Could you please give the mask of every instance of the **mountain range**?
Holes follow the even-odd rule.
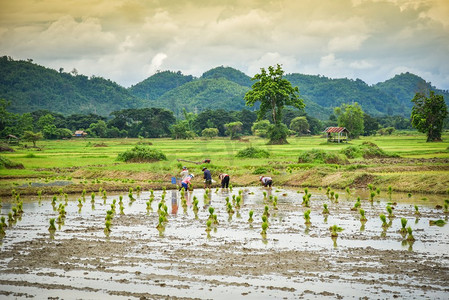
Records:
[[[183,108],[190,112],[200,112],[207,109],[241,110],[246,107],[243,98],[252,85],[251,77],[236,69],[222,66],[211,69],[198,78],[191,75],[185,75],[180,72],[164,71],[155,74],[129,88],[125,88],[110,80],[95,76],[89,77],[72,72],[58,71],[38,65],[29,60],[14,60],[10,57],[4,55],[0,60],[0,99],[10,100],[9,112],[22,113],[44,109],[68,115],[93,113],[106,116],[113,111],[130,108],[157,107],[169,109],[179,118],[182,114]],[[409,73],[403,73],[371,86],[359,79],[354,80],[345,78],[334,79],[322,76],[293,73],[284,75],[294,86],[298,86],[301,98],[305,101],[307,114],[326,121],[336,106],[358,102],[365,112],[373,116],[392,115],[410,116],[412,105],[411,100],[416,92],[432,90],[444,96],[447,104],[449,100],[449,91],[438,89],[419,76]]]

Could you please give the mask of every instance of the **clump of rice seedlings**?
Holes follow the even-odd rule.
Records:
[[[381,192],[380,188],[376,188],[376,194],[379,195],[380,195],[380,191]]]
[[[401,218],[401,226],[402,226],[400,230],[400,233],[404,235],[407,233],[406,224],[407,226],[407,219],[405,218]]]
[[[236,209],[240,209],[240,205],[241,199],[242,199],[240,195],[236,197],[236,206],[235,204]]]
[[[4,238],[3,237],[6,233],[4,229],[4,224],[2,223],[0,223],[0,238]]]
[[[105,220],[110,221],[113,219],[113,214],[114,214],[112,210],[109,210],[105,213],[107,213],[105,219]]]
[[[119,197],[119,204],[121,205],[123,202],[123,197],[121,194]]]
[[[408,227],[407,228],[407,232],[408,234],[407,241],[415,241],[415,237],[414,239],[412,228],[410,226]]]
[[[133,189],[131,186],[129,189],[128,195],[129,199],[131,202],[136,200],[135,199],[133,196]]]
[[[4,216],[2,216],[0,220],[0,224],[1,224],[3,228],[7,228],[9,226],[6,224],[6,220]]]
[[[231,202],[228,202],[227,206],[227,210],[228,214],[232,215],[234,212]]]
[[[431,226],[435,226],[433,225],[439,226],[441,227],[445,225],[446,223],[445,221],[440,219],[441,220],[429,220],[429,225]]]
[[[67,206],[68,202],[68,194],[66,193],[64,193],[64,200]]]
[[[103,190],[103,194],[102,198],[104,201],[105,202],[106,202],[107,196],[106,190]]]
[[[375,198],[376,194],[374,191],[371,191],[370,194],[370,201],[373,202],[374,200],[374,196]]]
[[[265,215],[263,215],[261,216],[262,222],[267,222],[268,224],[268,217]]]
[[[311,210],[308,210],[304,212],[304,214],[305,224],[307,225],[311,224],[310,217]]]
[[[347,197],[347,199],[348,201],[351,195],[351,192],[349,187],[346,187],[345,189]]]
[[[212,220],[213,220],[213,216],[214,212],[215,209],[211,206],[210,205],[208,209],[210,216],[209,214],[209,219]]]
[[[331,237],[336,237],[334,238],[338,237],[338,232],[340,232],[344,229],[336,225],[334,225],[329,228],[329,229],[331,232]]]
[[[357,200],[353,207],[350,209],[353,211],[358,211],[356,210],[360,209],[361,205],[361,201],[360,197],[357,197]]]
[[[370,182],[369,184],[367,184],[368,189],[371,191],[373,191],[374,187]]]
[[[327,187],[326,194],[328,197],[329,199],[330,195],[329,197],[331,189],[330,187]]]
[[[308,193],[308,189],[306,186],[304,189],[304,194],[307,195]]]
[[[24,212],[23,209],[23,201],[20,201],[17,205],[17,210],[18,214],[22,214]]]
[[[392,194],[393,190],[392,186],[388,186],[388,193],[390,201],[391,201],[392,197]]]
[[[329,214],[328,206],[325,202],[323,205],[323,209],[322,213],[325,214]]]
[[[110,233],[111,231],[111,222],[110,220],[106,220],[105,223],[105,230],[104,228],[105,233]]]
[[[137,185],[139,186],[136,186],[136,192],[137,196],[139,196],[141,192],[141,186]]]
[[[85,201],[86,200],[85,197],[86,193],[87,193],[85,188],[84,190],[83,188],[82,195],[82,200]]]
[[[382,222],[382,227],[384,228],[388,228],[388,223],[386,221],[386,216],[384,214],[380,214],[380,215],[379,217]]]
[[[64,222],[64,220],[61,214],[59,214],[56,221],[57,224],[62,225]]]
[[[213,217],[213,224],[218,225],[219,224],[218,219],[218,218],[217,214],[214,214]]]
[[[56,229],[55,222],[56,219],[54,218],[50,218],[49,222],[50,224],[48,230],[53,231],[57,230]]]
[[[8,215],[8,222],[10,223],[14,222],[14,219],[13,212],[9,212]]]
[[[408,198],[411,198],[412,196],[411,192],[410,194],[409,192],[407,195]]]
[[[393,213],[393,208],[389,205],[386,206],[386,210],[388,213],[388,217],[391,218],[395,217]]]
[[[446,214],[449,213],[449,199],[445,199],[444,202],[444,211]]]
[[[335,193],[336,192],[332,191],[330,193],[330,200],[334,200],[334,197]]]
[[[37,191],[37,193],[39,204],[42,198],[42,190],[38,190],[40,191]]]
[[[124,208],[123,203],[120,203],[119,209],[120,211],[120,215],[124,215]]]
[[[262,228],[261,234],[264,235],[266,235],[268,227],[269,227],[268,223],[266,222],[267,221],[263,222],[261,226]]]
[[[233,188],[233,187],[230,183],[229,187],[229,191],[232,192]]]
[[[91,203],[94,203],[95,201],[95,194],[93,191],[91,194]]]
[[[277,203],[277,198],[276,196],[272,203],[273,204],[273,208],[274,210],[278,210]]]
[[[419,208],[417,205],[414,205],[415,210],[414,214],[416,215],[420,215]]]
[[[367,220],[367,218],[365,216],[365,210],[361,209],[359,209],[360,219],[361,222],[366,222]]]
[[[249,217],[248,222],[251,223],[253,222],[253,216],[254,212],[255,211],[251,210],[249,212]]]
[[[270,214],[269,211],[269,207],[266,205],[265,204],[263,215],[267,216],[268,218]]]
[[[53,196],[51,204],[53,205],[51,206],[55,206],[56,204],[57,197],[55,196]]]
[[[210,219],[208,219],[206,223],[206,232],[210,232],[211,230],[212,224],[212,220]]]
[[[335,196],[335,203],[338,203],[339,195],[338,193],[335,193],[334,198]]]
[[[219,190],[218,186],[215,191],[216,195],[217,194]]]
[[[13,206],[15,207],[12,207],[12,210],[14,218],[15,218],[19,215],[17,207]]]
[[[154,193],[153,189],[150,189],[150,197],[154,197]]]

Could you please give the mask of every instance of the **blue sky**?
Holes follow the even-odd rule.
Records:
[[[197,76],[210,69],[222,65],[236,68],[251,76],[258,72],[260,68],[280,63],[287,73],[319,74],[333,78],[359,78],[370,84],[386,80],[397,74],[408,71],[419,75],[439,88],[449,89],[449,0],[286,0],[282,1],[254,0],[193,1],[157,0],[17,0],[12,1],[0,0],[0,55],[7,55],[17,59],[32,59],[38,64],[55,69],[63,68],[67,73],[76,68],[80,74],[101,76],[128,87],[141,81],[160,70],[180,71],[186,74]]]

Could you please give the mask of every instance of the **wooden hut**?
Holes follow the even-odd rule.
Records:
[[[73,135],[75,137],[85,137],[87,136],[87,132],[81,130],[77,130]]]
[[[323,131],[327,136],[327,141],[330,142],[337,142],[335,143],[347,142],[348,140],[349,131],[344,127],[328,127]]]

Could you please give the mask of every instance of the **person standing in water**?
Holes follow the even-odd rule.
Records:
[[[204,176],[203,177],[205,181],[205,185],[204,188],[207,189],[205,188],[209,188],[211,187],[212,179],[211,172],[205,167],[203,167],[202,170],[204,172]]]
[[[219,175],[219,178],[221,182],[221,187],[223,188],[227,188],[229,187],[230,177],[228,174],[223,173]]]

